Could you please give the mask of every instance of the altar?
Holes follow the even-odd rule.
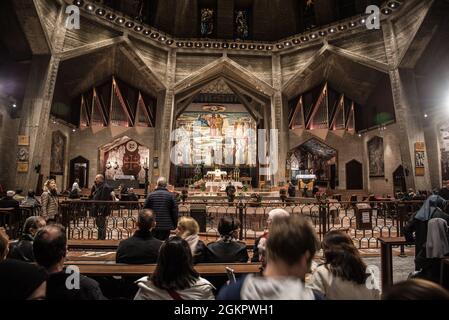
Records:
[[[316,178],[316,175],[312,174],[300,174],[296,176],[297,182],[298,180],[298,186],[300,190],[304,190],[307,187],[308,192],[313,190]]]
[[[206,182],[206,188],[210,188],[210,192],[214,192],[213,189],[222,191],[223,192],[225,191],[226,187],[229,183],[229,181],[210,181]],[[243,186],[242,182],[236,181],[231,181],[232,185],[237,189],[241,189],[244,187]]]
[[[223,179],[223,177],[227,177],[227,172],[223,171],[219,170],[221,169],[217,169],[213,171],[208,171],[206,175],[207,178],[213,178],[215,182],[216,181],[222,181]]]

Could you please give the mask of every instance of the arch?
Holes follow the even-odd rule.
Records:
[[[354,159],[346,163],[345,168],[346,166],[346,189],[349,190],[362,190],[364,189],[363,182],[363,164],[358,161]]]
[[[81,156],[76,157],[70,160],[69,181],[69,187],[70,189],[77,177],[80,181],[79,184],[80,188],[88,188],[89,186],[89,160]]]
[[[407,174],[403,166],[399,165],[395,171],[393,173],[393,180],[394,192],[395,194],[399,192],[405,192],[407,191],[406,186],[406,181],[405,177]]]

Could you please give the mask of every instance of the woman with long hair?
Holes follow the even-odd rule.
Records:
[[[330,231],[324,238],[322,245],[325,262],[317,268],[312,275],[311,282],[309,286],[313,289],[321,293],[328,299],[341,300],[376,300],[380,299],[380,292],[378,282],[374,275],[367,274],[367,266],[363,261],[358,250],[354,245],[351,239],[346,233],[338,231]]]
[[[189,244],[183,239],[177,236],[174,236],[165,241],[160,248],[156,269],[151,277],[145,277],[138,280],[137,282],[139,289],[134,299],[137,300],[214,300],[213,288],[214,288],[210,282],[200,277],[193,267],[193,260]]]
[[[193,257],[194,264],[206,262],[207,254],[207,248],[204,243],[199,237],[199,226],[196,220],[190,217],[186,217],[184,216],[179,219],[176,231],[176,235],[187,241],[191,250]]]
[[[58,219],[59,215],[59,205],[57,187],[56,183],[54,179],[50,179],[45,182],[44,187],[44,191],[41,196],[42,216],[47,222],[54,222]]]
[[[238,236],[241,225],[240,221],[233,217],[225,216],[220,219],[218,226],[218,231],[221,237],[215,242],[208,243],[208,256],[207,261],[214,263],[247,263],[249,258],[246,245],[244,242],[238,241]]]

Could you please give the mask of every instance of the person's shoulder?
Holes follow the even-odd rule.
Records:
[[[246,277],[241,277],[234,283],[222,287],[218,294],[216,298],[218,300],[241,300],[241,290],[244,283],[246,279]]]

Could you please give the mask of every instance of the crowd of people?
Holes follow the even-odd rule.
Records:
[[[131,279],[131,285],[135,287],[131,297],[137,300],[370,300],[386,299],[390,300],[439,299],[449,300],[449,293],[438,285],[441,259],[449,255],[447,201],[440,195],[431,195],[411,218],[403,230],[407,239],[416,244],[415,272],[409,280],[394,285],[381,292],[378,279],[369,269],[348,234],[341,231],[330,231],[319,242],[315,229],[303,215],[291,215],[283,209],[273,209],[268,214],[266,231],[256,239],[252,256],[244,242],[239,241],[240,221],[232,216],[223,216],[218,223],[219,239],[206,245],[199,237],[199,224],[192,217],[179,217],[178,206],[173,194],[168,191],[166,178],[158,178],[156,190],[148,196],[143,207],[138,214],[135,233],[129,238],[120,242],[116,252],[116,262],[127,264],[157,264],[154,272],[146,277]],[[79,274],[76,268],[65,264],[68,251],[66,230],[58,221],[58,205],[55,182],[50,180],[46,185],[42,201],[42,216],[33,216],[26,219],[21,237],[15,241],[10,241],[4,231],[0,230],[0,299],[97,300],[106,300],[98,281]],[[202,277],[195,269],[196,263],[245,263],[249,261],[261,263],[261,273],[247,275],[218,288],[212,282]],[[95,200],[112,200],[114,195],[101,174],[96,179],[91,198]],[[99,227],[100,239],[105,237],[105,219],[109,213],[107,207],[99,205],[93,212]],[[16,205],[13,193],[8,193],[5,202],[11,205]]]

